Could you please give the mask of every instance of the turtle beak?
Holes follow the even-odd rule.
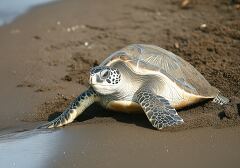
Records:
[[[90,75],[89,82],[90,86],[92,83],[92,77]]]
[[[97,84],[96,78],[94,76],[90,76],[89,80],[89,84],[92,85]]]

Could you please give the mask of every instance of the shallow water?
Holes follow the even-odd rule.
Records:
[[[40,5],[48,2],[52,2],[56,0],[1,0],[0,3],[0,26],[11,22],[18,16],[23,14],[33,7],[37,5]]]
[[[110,126],[103,124],[89,124],[85,125],[77,125],[48,131],[34,130],[25,132],[8,134],[0,137],[0,167],[38,168],[39,167],[104,167],[149,167],[164,167],[168,166],[173,167],[229,167],[233,168],[238,166],[240,150],[240,131],[239,127],[222,129],[203,128],[199,129],[176,132],[162,132],[126,124],[114,124]]]
[[[55,148],[56,142],[54,139],[56,136],[57,132],[52,132],[50,137],[50,133],[49,131],[45,132],[36,130],[38,131],[30,131],[19,133],[15,133],[7,134],[3,136],[0,136],[0,167],[27,167],[38,168],[46,167],[45,165],[48,161],[49,160],[49,156],[54,152],[53,149]]]

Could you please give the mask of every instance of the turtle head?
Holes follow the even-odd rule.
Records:
[[[90,85],[94,88],[94,90],[103,95],[111,94],[117,91],[121,80],[121,75],[118,69],[110,67],[104,66],[99,66],[92,68],[90,72],[90,77],[89,81]]]

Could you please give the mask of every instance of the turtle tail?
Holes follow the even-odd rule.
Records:
[[[213,100],[213,102],[221,105],[228,104],[229,103],[229,99],[221,95],[217,95]]]

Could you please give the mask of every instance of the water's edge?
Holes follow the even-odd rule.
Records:
[[[17,19],[20,16],[26,13],[32,9],[33,8],[37,6],[43,5],[49,3],[57,1],[55,0],[23,0],[19,1],[11,0],[1,0],[0,3],[0,26],[2,26],[10,23]]]

